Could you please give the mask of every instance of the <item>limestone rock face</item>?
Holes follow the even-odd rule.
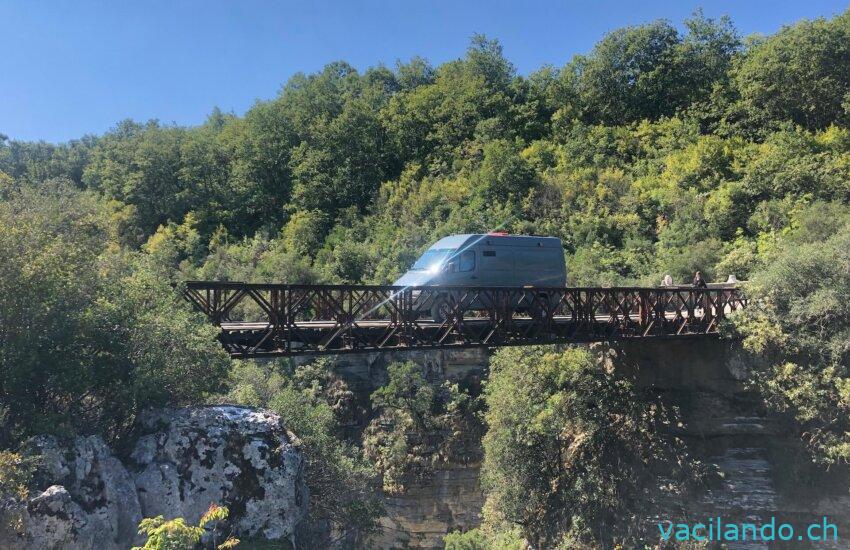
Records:
[[[103,538],[104,532],[103,525],[86,513],[80,505],[75,502],[64,486],[54,485],[32,499],[26,505],[26,538],[20,541],[20,548],[33,547],[51,549],[78,548],[82,549],[107,548],[118,548],[114,541]],[[103,541],[103,545],[98,545],[97,541]]]
[[[36,479],[38,486],[47,488],[24,503],[15,503],[18,509],[6,508],[23,520],[24,529],[14,540],[0,541],[0,547],[59,549],[122,549],[137,541],[137,527],[142,515],[133,480],[120,461],[114,456],[101,438],[93,436],[64,440],[50,436],[38,436],[28,443],[27,454],[40,455]]]
[[[290,537],[306,512],[308,499],[303,458],[277,415],[244,407],[217,406],[159,410],[144,414],[137,427],[139,434],[130,460],[123,462],[116,458],[101,438],[94,436],[65,439],[42,435],[29,441],[24,453],[39,457],[33,490],[26,502],[10,497],[0,498],[0,517],[15,519],[13,528],[0,528],[0,550],[42,549],[47,550],[122,550],[143,542],[137,532],[141,518],[161,515],[168,519],[180,517],[195,525],[211,503],[229,506],[231,529],[240,536],[261,536],[271,539]]]
[[[141,434],[131,455],[136,487],[144,516],[184,517],[188,523],[196,523],[212,503],[224,505],[230,509],[229,522],[239,536],[261,536],[271,539],[290,537],[306,512],[308,498],[303,457],[293,444],[293,436],[287,433],[278,415],[245,407],[222,405],[216,406],[158,410],[143,415],[139,423]]]
[[[119,459],[115,457],[102,439],[98,436],[76,437],[72,449],[66,449],[54,438],[41,437],[36,439],[41,456],[41,466],[50,478],[64,485],[73,498],[90,517],[90,523],[102,526],[99,530],[104,531],[109,545],[114,541],[118,547],[124,547],[122,543],[137,538],[138,523],[143,519],[133,480]]]

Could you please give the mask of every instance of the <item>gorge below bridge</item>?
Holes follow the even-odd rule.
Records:
[[[592,342],[647,339],[717,337],[720,321],[729,314],[747,306],[747,298],[735,285],[712,285],[708,288],[678,287],[580,287],[570,288],[410,287],[354,285],[300,285],[202,281],[188,281],[182,288],[183,296],[221,330],[219,340],[233,358],[250,358],[390,351]]]

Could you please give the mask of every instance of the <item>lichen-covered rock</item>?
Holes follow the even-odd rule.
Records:
[[[104,529],[104,525],[93,518],[75,501],[65,487],[58,485],[53,485],[27,503],[24,523],[26,527],[26,539],[22,543],[22,548],[63,549],[75,549],[86,550],[98,548],[118,548],[114,540],[110,540]]]
[[[138,539],[137,527],[142,515],[133,480],[122,464],[110,451],[102,439],[96,436],[80,437],[69,440],[48,436],[38,436],[27,444],[27,454],[38,456],[38,469],[35,482],[37,487],[45,489],[25,502],[6,502],[7,512],[14,514],[21,519],[22,529],[0,541],[0,548],[78,549],[83,550],[95,549],[116,550],[126,548]]]
[[[239,536],[260,536],[271,539],[290,537],[307,510],[307,492],[303,457],[293,444],[293,436],[287,433],[278,415],[245,407],[223,405],[217,406],[159,410],[147,413],[139,420],[140,436],[131,456],[136,471],[135,482],[143,512],[146,517],[162,515],[167,518],[182,517],[195,524],[212,503],[224,505],[230,509],[229,522]]]
[[[124,548],[127,542],[138,538],[137,528],[142,516],[134,481],[120,460],[114,456],[103,440],[99,436],[76,437],[71,446],[65,446],[55,437],[39,437],[32,442],[41,456],[40,467],[52,482],[63,485],[77,504],[89,515],[89,522],[99,527],[108,542],[97,544],[101,549],[115,543],[115,548]]]

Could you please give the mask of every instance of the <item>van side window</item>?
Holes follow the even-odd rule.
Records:
[[[514,267],[514,261],[515,251],[509,248],[498,250],[482,250],[482,256],[479,268],[482,272],[491,273],[489,272],[513,271]]]
[[[475,270],[475,254],[474,250],[467,250],[462,253],[460,257],[460,261],[459,272],[470,272]]]

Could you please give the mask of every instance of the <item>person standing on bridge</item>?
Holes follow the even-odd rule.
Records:
[[[693,281],[693,287],[696,289],[707,289],[707,283],[703,278],[700,271],[696,271]],[[694,306],[697,308],[703,309],[703,316],[705,309],[705,305],[704,301],[705,297],[703,293],[699,293],[698,295],[694,297]]]

